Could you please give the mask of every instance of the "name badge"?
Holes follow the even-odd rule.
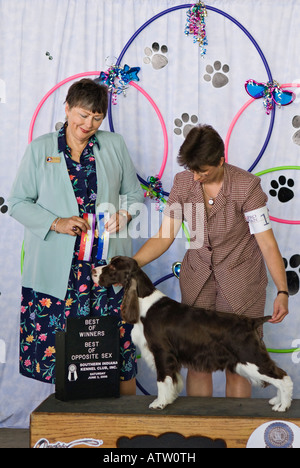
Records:
[[[49,163],[60,163],[61,159],[60,157],[46,157],[46,162]]]

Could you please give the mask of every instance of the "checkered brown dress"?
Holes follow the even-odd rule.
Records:
[[[224,180],[223,185],[209,213],[205,209],[202,218],[204,225],[204,241],[202,247],[193,248],[193,239],[191,239],[191,247],[186,253],[182,263],[180,275],[180,285],[182,296],[182,302],[192,305],[228,312],[255,317],[264,315],[267,278],[265,263],[261,252],[254,236],[250,234],[249,226],[245,218],[245,213],[265,206],[268,198],[261,188],[260,179],[252,174],[239,168],[225,163],[224,168]],[[205,205],[202,183],[195,181],[192,172],[184,171],[175,176],[174,182],[165,211],[165,215],[170,217],[181,218],[186,221],[190,229],[195,232],[197,217]]]

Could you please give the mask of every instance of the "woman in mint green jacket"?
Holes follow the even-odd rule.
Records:
[[[11,216],[25,226],[24,248],[25,254],[22,278],[21,331],[20,348],[20,371],[23,375],[46,382],[55,383],[55,332],[64,329],[66,318],[90,315],[120,314],[119,307],[122,300],[122,292],[116,288],[106,290],[92,283],[90,272],[92,267],[105,264],[105,260],[117,255],[131,255],[131,240],[127,234],[127,225],[144,199],[136,172],[123,139],[120,135],[99,130],[108,109],[107,87],[100,86],[90,79],[84,79],[71,85],[66,100],[66,111],[67,121],[60,131],[41,136],[29,145],[21,162],[9,199],[9,211]],[[135,349],[130,336],[130,327],[123,324],[120,318],[121,350],[121,393],[134,393],[136,372]],[[93,229],[93,225],[100,212],[107,216],[105,228],[109,234],[108,251],[101,251],[97,228]],[[91,234],[92,244],[83,251],[82,232]]]

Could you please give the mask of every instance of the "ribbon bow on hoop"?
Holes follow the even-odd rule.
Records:
[[[113,65],[107,71],[101,72],[99,77],[96,81],[101,84],[106,84],[109,90],[112,94],[112,102],[115,106],[117,102],[117,95],[122,94],[126,97],[126,90],[130,81],[139,81],[139,77],[137,76],[141,68],[139,67],[130,68],[127,64],[124,67]]]
[[[147,181],[149,185],[147,190],[144,194],[144,197],[148,197],[147,196],[151,199],[155,199],[156,201],[156,210],[161,212],[164,210],[163,195],[163,189],[161,180],[160,180],[158,174],[156,177],[152,176],[147,177]]]
[[[248,94],[253,98],[258,99],[262,98],[265,100],[263,102],[268,116],[274,107],[274,102],[278,107],[285,106],[290,104],[295,100],[296,96],[294,92],[290,91],[283,91],[278,82],[274,80],[272,82],[264,83],[259,83],[254,80],[248,80],[245,84],[245,88]]]

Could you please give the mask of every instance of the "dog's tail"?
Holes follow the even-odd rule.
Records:
[[[273,316],[263,316],[265,317],[253,318],[251,320],[253,328],[253,329],[257,329],[260,326],[269,321],[272,317]]]

